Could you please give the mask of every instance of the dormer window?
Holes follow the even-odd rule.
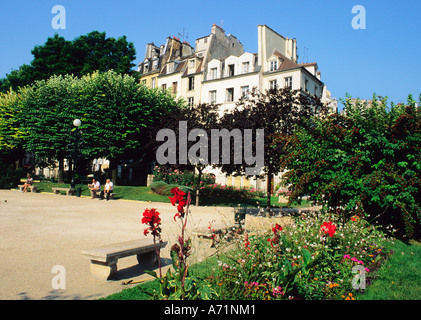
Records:
[[[193,59],[189,60],[189,67],[190,69],[194,69],[195,67],[195,61],[196,60]]]
[[[176,64],[172,63],[169,63],[167,66],[167,74],[173,73],[174,71],[174,65]]]
[[[270,71],[274,71],[278,69],[278,60],[274,60],[270,61]]]
[[[244,74],[249,72],[249,68],[250,64],[249,61],[245,61],[247,62],[243,62],[242,65],[243,72]]]
[[[230,64],[229,66],[228,64],[228,76],[234,76],[234,66],[235,68],[234,64]]]
[[[145,64],[144,63],[143,72],[143,73],[147,73],[149,70],[149,63]]]
[[[211,68],[210,71],[209,79],[212,80],[217,79],[217,68]]]
[[[158,60],[154,60],[152,64],[152,70],[156,70],[158,67]]]

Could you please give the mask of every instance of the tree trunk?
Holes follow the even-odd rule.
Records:
[[[109,160],[109,168],[111,175],[111,177],[110,178],[113,183],[113,185],[117,185],[117,161],[115,160]]]
[[[203,168],[201,167],[199,167],[198,170],[198,175],[196,185],[196,206],[199,206],[199,200],[200,188],[200,184],[202,173]]]
[[[64,159],[63,157],[59,157],[58,160],[58,173],[57,177],[58,183],[64,183]]]
[[[267,176],[267,191],[266,195],[267,199],[266,210],[266,217],[270,217],[271,199],[272,180],[272,171],[269,169]]]

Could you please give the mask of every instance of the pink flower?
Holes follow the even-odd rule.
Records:
[[[350,259],[351,258],[350,255],[346,254],[346,256],[345,254],[343,258],[346,259]]]

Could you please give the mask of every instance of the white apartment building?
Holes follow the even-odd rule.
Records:
[[[247,52],[236,56],[232,55],[223,59],[213,59],[207,65],[202,86],[201,102],[221,104],[221,112],[225,112],[234,106],[237,101],[247,96],[249,91],[254,87],[263,92],[271,88],[288,87],[294,90],[300,90],[321,97],[322,102],[330,104],[333,109],[337,110],[337,102],[331,98],[324,84],[321,80],[321,76],[316,63],[299,64],[297,54],[297,40],[283,37],[265,25],[258,25],[258,53],[254,54]]]
[[[166,45],[159,48],[155,47],[155,59],[159,56],[160,60],[154,63],[161,68],[159,75],[155,74],[154,86],[166,90],[170,89],[178,97],[182,97],[190,104],[208,103],[220,105],[220,111],[221,115],[233,108],[240,99],[245,98],[254,87],[263,92],[271,88],[288,87],[294,90],[300,90],[320,97],[322,102],[328,104],[332,111],[336,112],[338,104],[327,89],[321,78],[317,63],[298,64],[297,40],[286,38],[265,25],[258,25],[258,53],[244,52],[243,46],[234,35],[225,35],[225,30],[213,24],[211,34],[196,40],[194,52],[184,56],[176,48],[183,48],[183,44],[167,40]],[[226,176],[217,169],[209,168],[204,172],[216,174],[216,182],[224,185],[249,186],[266,189],[266,181],[252,178]],[[148,72],[144,72],[144,66],[150,63],[147,58],[143,63],[139,64],[139,71],[144,74],[147,80]],[[274,184],[278,182],[281,177],[275,177]]]

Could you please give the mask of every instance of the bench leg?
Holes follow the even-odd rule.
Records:
[[[108,280],[112,278],[116,274],[117,270],[117,260],[106,263],[98,261],[92,260],[91,261],[90,270],[93,277],[97,279],[104,280]]]
[[[158,257],[155,251],[156,250],[148,252],[147,252],[140,254],[137,255],[137,260],[139,264],[140,265],[144,268],[149,268],[156,265],[158,262]]]

